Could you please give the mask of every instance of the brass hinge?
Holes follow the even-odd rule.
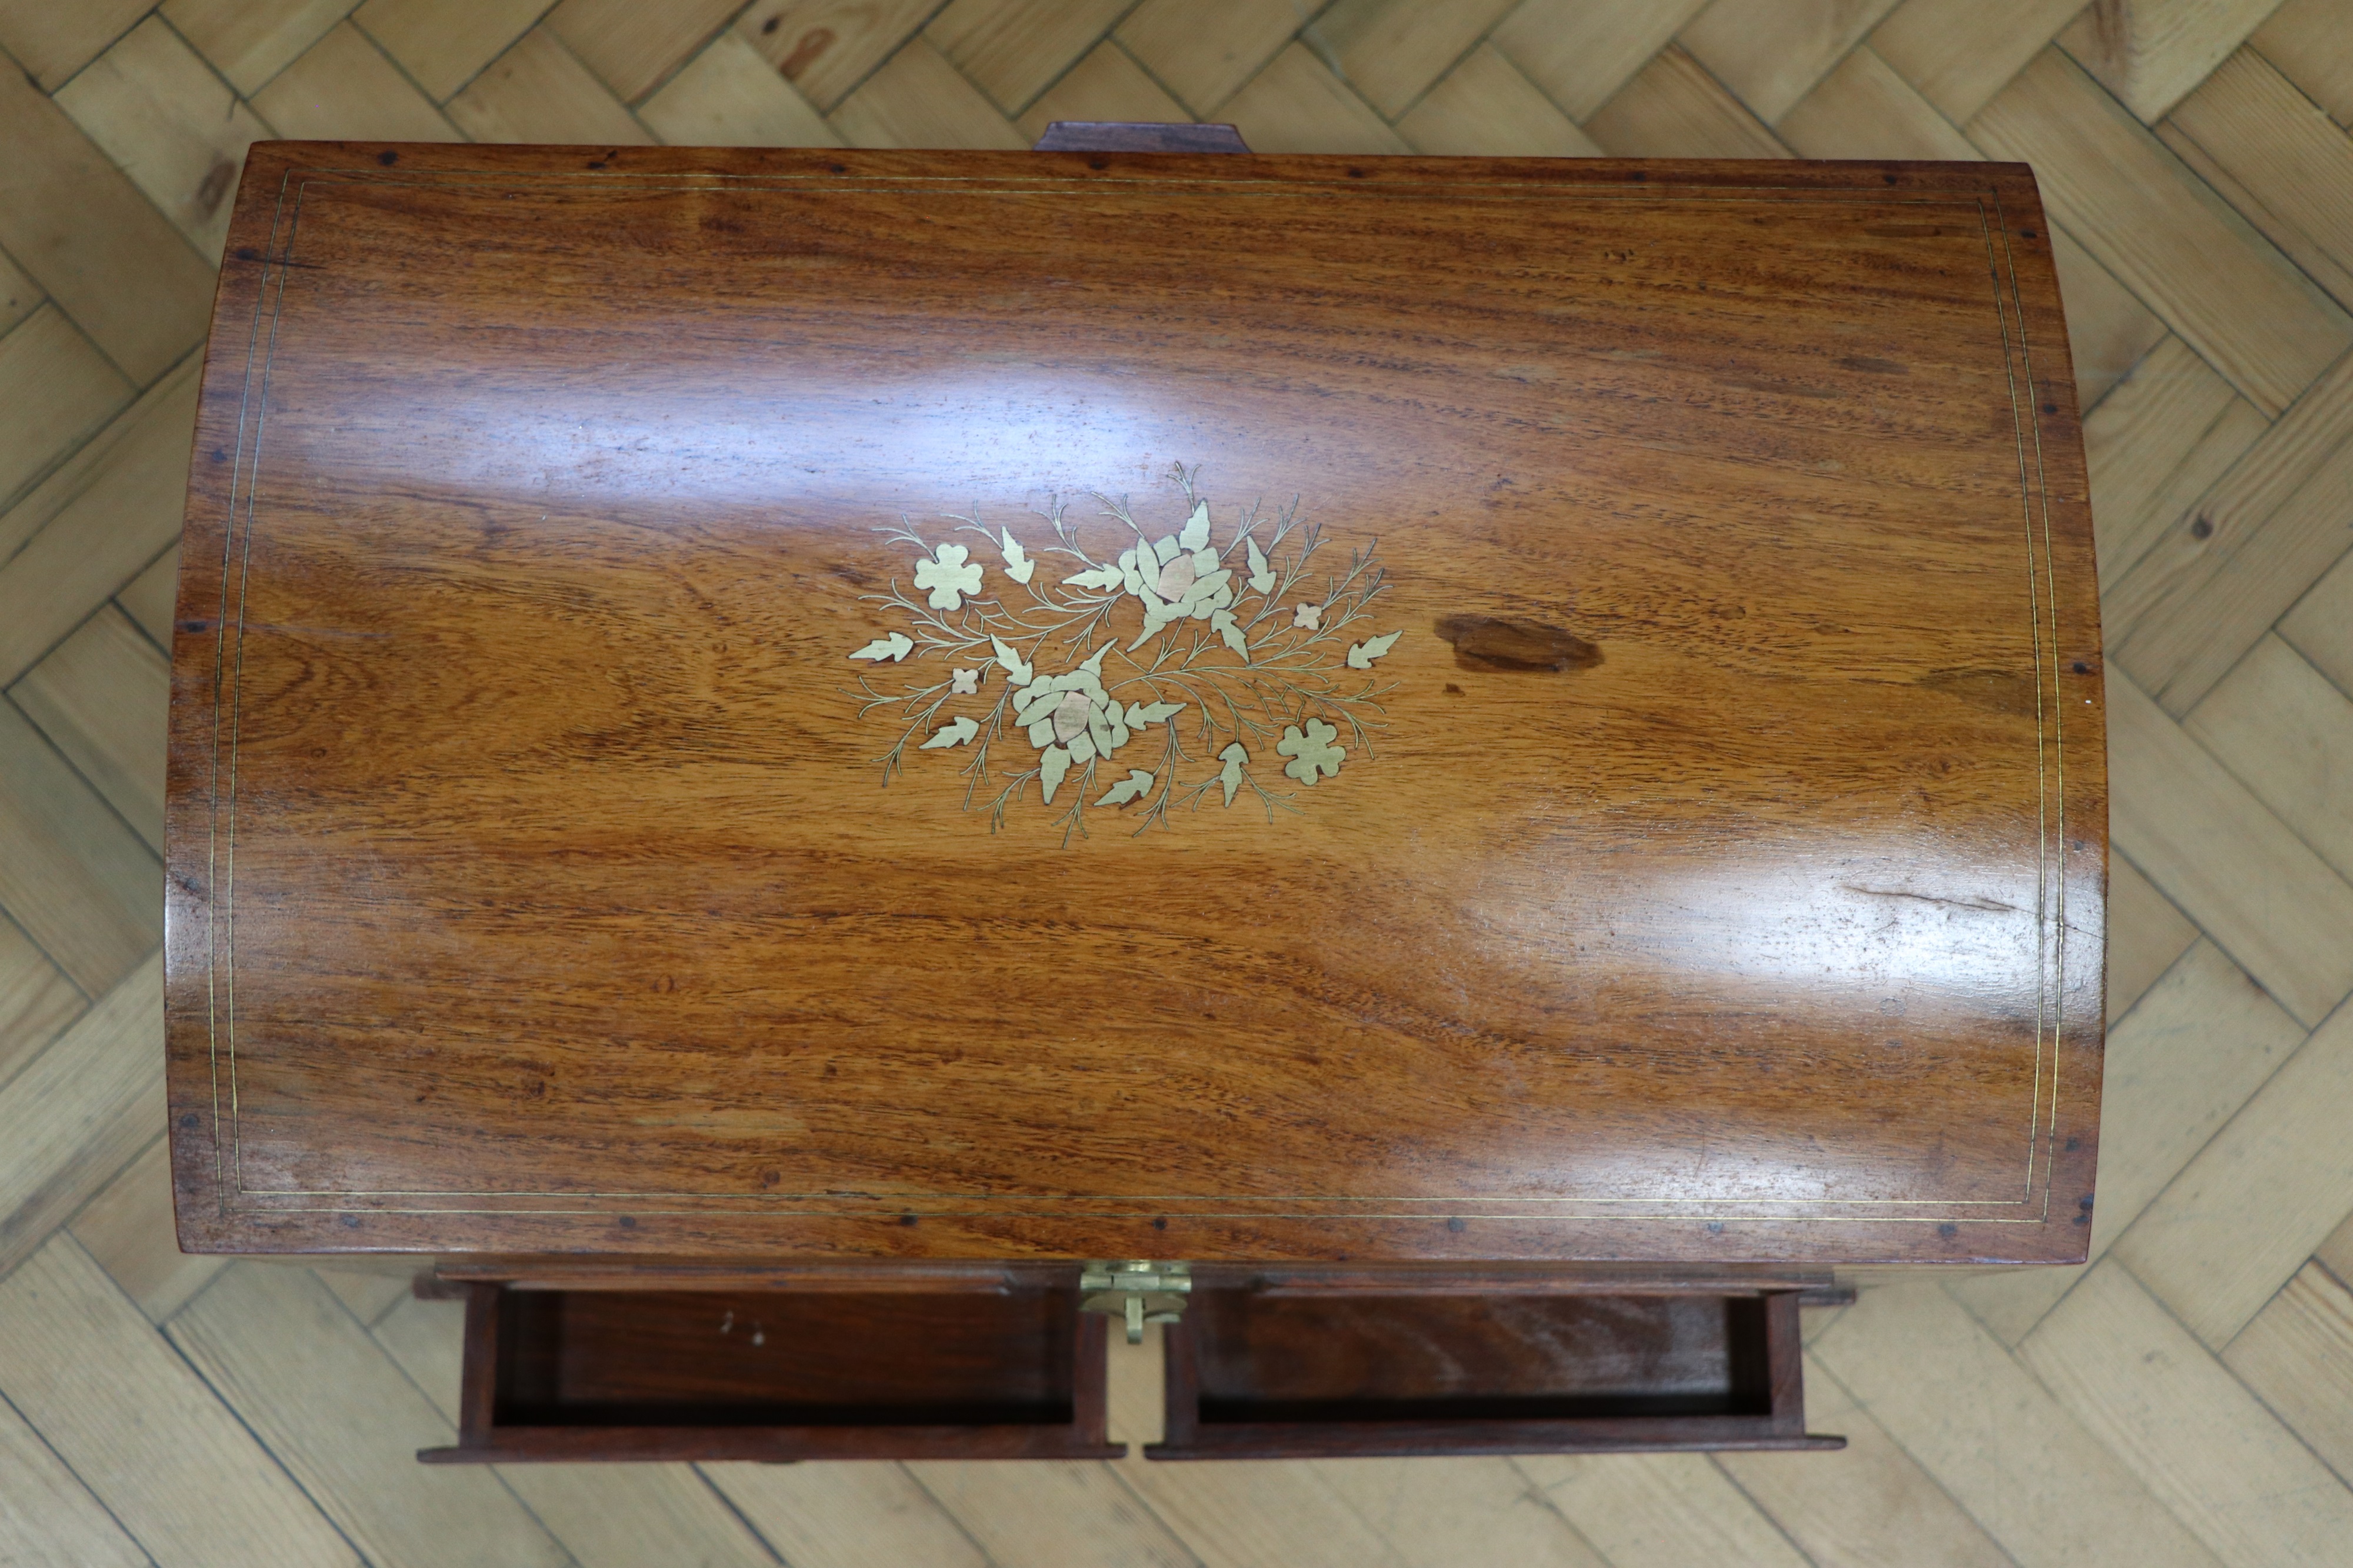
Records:
[[[1145,1260],[1110,1260],[1085,1263],[1081,1279],[1081,1310],[1124,1319],[1127,1342],[1140,1343],[1145,1323],[1171,1323],[1180,1320],[1192,1285],[1187,1263]]]

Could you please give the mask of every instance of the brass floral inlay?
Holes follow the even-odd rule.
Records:
[[[1198,490],[1198,468],[1172,471],[1185,508],[1181,523],[1156,539],[1125,500],[1098,495],[1097,535],[1117,529],[1124,547],[1098,556],[1058,499],[1035,514],[1045,533],[1035,549],[972,515],[941,514],[951,533],[976,533],[997,561],[987,566],[964,542],[926,541],[907,520],[877,531],[916,551],[911,589],[863,596],[899,625],[847,656],[914,677],[894,692],[860,675],[861,717],[886,716],[901,733],[879,760],[885,784],[908,764],[908,749],[958,753],[966,810],[986,806],[993,831],[1034,784],[1042,806],[1060,805],[1063,839],[1086,833],[1090,809],[1134,813],[1136,833],[1166,821],[1172,806],[1231,805],[1246,791],[1268,812],[1296,809],[1297,790],[1335,777],[1353,757],[1369,761],[1387,692],[1373,670],[1402,633],[1366,634],[1383,581],[1369,544],[1319,577],[1311,564],[1324,545],[1320,524],[1302,522],[1297,501],[1270,519],[1255,505],[1234,509],[1220,544],[1211,502]],[[1081,569],[1041,582],[1041,567],[1058,556]],[[1278,765],[1293,788],[1261,778]],[[936,661],[939,679],[922,679],[925,661]]]

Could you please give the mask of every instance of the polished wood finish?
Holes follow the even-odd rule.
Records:
[[[2075,405],[2042,210],[2023,166],[257,144],[240,189],[205,375],[174,647],[167,998],[178,1221],[189,1249],[622,1255],[717,1260],[1168,1258],[1237,1263],[2068,1261],[2084,1255],[2097,1135],[2105,820],[2099,623]],[[1256,734],[1250,774],[1299,810],[1223,805],[1205,751],[1174,772],[1209,791],[1156,825],[1088,792],[1083,837],[1026,784],[997,832],[963,800],[962,752],[921,751],[886,788],[876,763],[898,731],[860,712],[856,681],[945,681],[949,660],[850,661],[904,619],[860,595],[909,589],[916,549],[878,529],[963,542],[1008,594],[997,545],[939,518],[959,512],[1041,549],[1050,497],[1097,558],[1123,542],[1090,495],[1124,496],[1152,534],[1187,519],[1171,464],[1190,466],[1220,548],[1247,508],[1321,526],[1334,569],[1376,547],[1386,586],[1358,631],[1402,634],[1377,666],[1385,723],[1308,788]],[[1062,672],[1083,652],[1041,640],[1022,656]],[[1013,731],[989,772],[1038,765]]]
[[[1145,1450],[1152,1458],[1259,1458],[1842,1447],[1844,1439],[1805,1433],[1797,1293],[1749,1296],[1355,1297],[1335,1300],[1213,1290],[1198,1294],[1183,1322],[1166,1329],[1166,1440]]]
[[[771,1291],[520,1291],[478,1283],[470,1286],[459,1442],[418,1456],[435,1463],[571,1459],[1115,1458],[1125,1450],[1106,1441],[1104,1319],[1078,1313],[1073,1289],[1028,1290],[996,1296]]]

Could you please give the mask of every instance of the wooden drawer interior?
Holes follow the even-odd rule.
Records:
[[[419,1454],[429,1462],[549,1459],[1113,1457],[1123,1451],[1105,1443],[1103,1320],[1078,1313],[1074,1290],[811,1292],[747,1291],[524,1290],[478,1283],[468,1289],[467,1342],[459,1444]]]
[[[1332,1295],[1198,1290],[1182,1321],[1166,1331],[1167,1439],[1146,1453],[1162,1458],[1839,1447],[1843,1440],[1805,1435],[1796,1295]]]

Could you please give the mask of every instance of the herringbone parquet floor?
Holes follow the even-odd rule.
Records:
[[[2353,0],[0,0],[0,1564],[2214,1564],[2353,1563]],[[1856,1306],[1809,1323],[1814,1426],[1853,1439],[1842,1455],[1211,1465],[420,1468],[409,1452],[448,1439],[457,1349],[452,1308],[405,1300],[399,1277],[179,1258],[163,1175],[158,958],[165,644],[197,351],[239,157],[256,137],[1022,146],[1050,118],[1229,118],[1260,150],[2000,158],[2033,163],[2054,219],[2088,430],[2108,632],[2115,839],[2106,1117],[2092,1268],[1872,1285]],[[1117,1384],[1129,1436],[1152,1419],[1145,1363],[1123,1352]]]

